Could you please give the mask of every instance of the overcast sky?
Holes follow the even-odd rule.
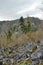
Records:
[[[19,18],[21,16],[25,17],[29,16],[38,17],[38,18],[43,19],[43,0],[0,0],[0,20],[9,20]]]

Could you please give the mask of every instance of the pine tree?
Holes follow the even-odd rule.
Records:
[[[25,30],[24,19],[23,17],[20,17],[20,23],[21,31],[25,32]]]

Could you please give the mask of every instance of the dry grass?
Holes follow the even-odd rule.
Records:
[[[1,46],[14,45],[20,43],[26,43],[28,41],[35,41],[35,42],[39,40],[42,40],[43,38],[43,31],[35,31],[37,32],[27,33],[28,34],[23,34],[18,37],[14,34],[12,36],[12,40],[11,41],[7,41],[7,39],[5,35],[1,35],[3,36],[0,35],[0,43]]]

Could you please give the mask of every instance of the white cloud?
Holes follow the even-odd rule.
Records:
[[[38,6],[39,8],[40,2],[39,3],[35,1],[34,3],[26,8],[23,9],[17,12],[17,14],[22,14],[28,12],[35,11],[37,8]]]
[[[24,8],[18,11],[17,14],[18,15],[23,15],[25,18],[26,14],[29,14],[29,16],[37,17],[41,19],[43,19],[43,15],[42,17],[43,13],[43,11],[40,10],[40,7],[42,7],[43,10],[43,7],[40,5],[42,5],[41,2],[42,4],[42,0],[37,0],[34,2],[29,6],[26,7],[28,8]]]
[[[33,16],[40,18],[41,19],[43,19],[43,12],[39,12],[41,13],[37,13],[36,15]]]
[[[0,21],[4,20],[4,18],[0,16]]]
[[[26,17],[27,15],[30,16],[35,16],[40,18],[43,19],[43,15],[42,17],[43,11],[43,2],[42,4],[43,0],[16,0],[18,1],[14,0],[6,0],[2,1],[4,0],[0,0],[0,20],[10,20],[20,18],[18,17],[22,16]]]
[[[43,20],[43,11],[42,13],[41,11],[33,15],[31,15],[29,16],[36,17],[37,17]]]

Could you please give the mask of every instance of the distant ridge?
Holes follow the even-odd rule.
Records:
[[[10,20],[4,21],[0,21],[0,32],[4,31],[16,24],[17,26],[19,22],[19,19],[15,19],[17,20]],[[28,17],[23,19],[26,20],[28,19],[37,26],[38,29],[42,29],[43,31],[43,20],[41,20],[38,18],[32,17]]]

